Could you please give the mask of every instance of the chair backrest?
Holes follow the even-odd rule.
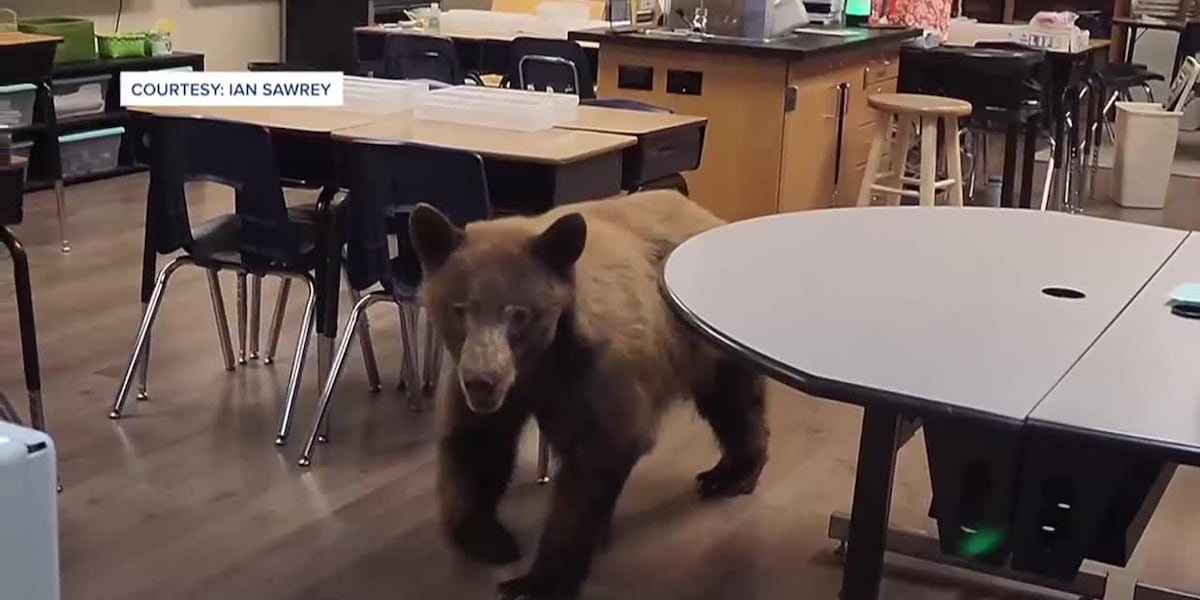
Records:
[[[528,37],[517,37],[512,42],[509,80],[519,89],[551,90],[562,93],[573,93],[585,99],[595,98],[595,72],[583,48],[575,41]]]
[[[348,228],[347,273],[352,287],[363,289],[388,277],[398,278],[404,285],[416,285],[420,280],[419,262],[408,241],[407,214],[419,203],[427,203],[441,210],[453,224],[462,227],[471,222],[491,218],[492,212],[483,160],[475,153],[419,145],[359,142],[353,145],[353,170],[350,182],[351,196],[347,209]],[[389,258],[387,239],[388,234],[397,236],[400,241],[398,255]]]
[[[391,79],[429,79],[456,85],[463,83],[463,77],[460,71],[455,46],[450,38],[431,35],[405,33],[385,36],[383,52],[382,71],[378,76]]]
[[[158,253],[169,253],[189,246],[194,241],[187,210],[186,183],[194,181],[215,182],[232,188],[235,192],[235,212],[238,217],[238,245],[243,258],[248,263],[262,262],[287,264],[299,257],[299,241],[289,219],[270,134],[265,128],[249,124],[201,118],[170,116],[156,116],[151,119],[151,173],[147,225],[152,231],[151,244]]]
[[[1200,64],[1195,57],[1188,56],[1184,60],[1171,85],[1168,97],[1164,104],[1164,108],[1169,111],[1182,111],[1190,99],[1194,87],[1200,74]]]

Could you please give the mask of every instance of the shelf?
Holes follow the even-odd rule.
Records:
[[[149,56],[114,59],[108,59],[100,58],[93,60],[54,64],[52,77],[57,79],[66,77],[107,72],[134,71],[153,69],[189,64],[202,61],[204,54],[185,52],[175,52],[170,55],[162,56]]]
[[[121,109],[101,113],[71,117],[59,120],[57,123],[60,131],[72,130],[94,125],[101,125],[122,123],[128,119],[128,114],[126,110]]]
[[[85,183],[129,174],[142,172],[147,170],[149,166],[138,164],[136,165],[120,165],[114,169],[95,173],[80,177],[68,178],[63,183],[68,186],[76,184]],[[44,190],[53,187],[53,180],[41,179],[39,180],[31,179],[27,181],[24,192],[29,193]]]

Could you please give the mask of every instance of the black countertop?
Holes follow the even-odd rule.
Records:
[[[867,49],[878,46],[895,44],[920,36],[920,31],[916,29],[883,29],[847,28],[854,34],[843,36],[808,33],[797,33],[790,37],[768,40],[725,37],[696,38],[617,29],[597,28],[570,32],[569,39],[601,43],[617,41],[627,44],[643,45],[649,47],[668,47],[679,48],[685,46],[701,51],[761,55],[777,57],[806,58],[853,50]]]

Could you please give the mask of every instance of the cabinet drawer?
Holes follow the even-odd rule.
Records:
[[[897,78],[899,74],[899,57],[890,57],[883,59],[876,59],[868,62],[864,68],[863,75],[863,86],[864,88],[878,82]]]
[[[895,93],[898,80],[894,78],[877,82],[866,86],[860,90],[853,90],[852,94],[850,110],[851,123],[865,125],[874,122],[877,117],[877,112],[868,106],[867,100],[871,95],[883,93]]]
[[[657,133],[639,136],[637,145],[627,149],[622,155],[622,188],[632,190],[647,182],[696,169],[700,163],[706,124],[701,123],[693,126],[682,127]]]
[[[875,130],[875,123],[870,123],[847,130],[845,139],[843,159],[846,165],[865,165],[868,157]],[[888,153],[890,149],[890,142],[884,146],[881,165],[881,170],[886,170]]]

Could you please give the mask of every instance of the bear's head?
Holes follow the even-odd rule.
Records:
[[[556,335],[559,321],[574,303],[574,266],[584,250],[587,236],[586,222],[578,212],[564,215],[544,229],[530,228],[530,222],[517,219],[471,225],[464,230],[453,225],[436,209],[423,203],[415,208],[409,220],[411,238],[423,268],[422,299],[456,364],[457,378],[469,407],[479,415],[498,411],[515,382],[535,370]]]

